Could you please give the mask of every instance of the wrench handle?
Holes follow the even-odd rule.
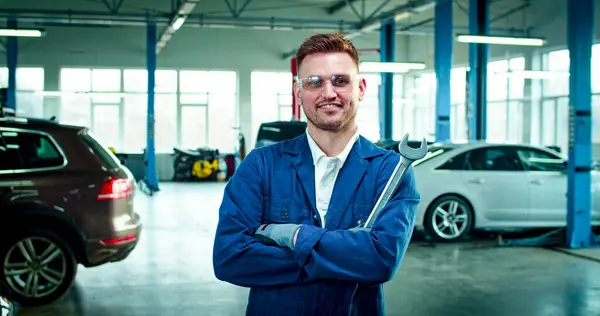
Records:
[[[364,226],[366,228],[371,228],[374,224],[377,217],[381,211],[386,205],[398,189],[405,175],[408,168],[412,162],[402,156],[399,162],[387,183],[382,193],[381,194]]]

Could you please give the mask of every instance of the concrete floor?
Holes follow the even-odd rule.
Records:
[[[196,315],[243,316],[248,290],[220,282],[212,274],[211,256],[214,230],[217,222],[217,210],[220,203],[224,183],[198,184],[162,183],[160,192],[152,198],[139,194],[137,208],[145,223],[145,230],[139,246],[129,258],[122,262],[89,269],[81,268],[72,291],[65,297],[51,306],[21,310],[19,316],[59,315],[63,316]],[[412,244],[397,277],[386,285],[387,309],[389,315],[438,315],[442,316],[467,315],[502,315],[553,316],[600,315],[600,263],[551,250],[532,248],[497,248],[490,242],[471,242],[433,246],[417,241]]]

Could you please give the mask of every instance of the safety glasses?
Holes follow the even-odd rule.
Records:
[[[352,83],[357,79],[356,76],[350,75],[334,75],[330,77],[312,76],[305,78],[295,78],[300,88],[306,91],[311,92],[321,92],[324,88],[328,81],[336,92],[346,92],[352,90]]]

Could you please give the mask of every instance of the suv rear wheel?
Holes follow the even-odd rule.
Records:
[[[49,231],[41,229],[31,229],[14,236],[0,248],[0,276],[13,295],[15,300],[24,306],[38,306],[48,304],[62,297],[72,286],[77,271],[77,263],[74,253],[65,241],[57,235]]]

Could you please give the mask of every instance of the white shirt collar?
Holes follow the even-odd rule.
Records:
[[[327,157],[327,156],[319,147],[309,133],[307,128],[306,133],[309,146],[312,154],[313,160],[313,164],[316,164],[320,158]],[[358,139],[359,135],[358,129],[344,149],[339,155],[334,157],[340,160],[341,164],[340,165],[344,164],[352,148]]]

